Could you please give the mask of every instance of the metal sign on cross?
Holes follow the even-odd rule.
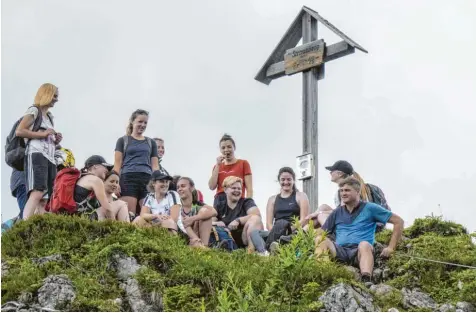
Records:
[[[311,212],[317,211],[318,205],[318,168],[317,164],[318,150],[318,106],[318,80],[323,79],[325,71],[325,63],[353,53],[357,49],[365,53],[369,52],[351,39],[312,9],[303,6],[301,10],[276,47],[255,77],[257,81],[269,85],[272,80],[287,75],[291,75],[302,72],[303,76],[303,101],[302,105],[303,123],[302,127],[303,141],[303,155],[297,157],[298,170],[297,177],[303,181],[303,190],[309,197]],[[318,21],[344,40],[328,46],[323,39],[318,40]],[[302,38],[303,45],[296,47]]]

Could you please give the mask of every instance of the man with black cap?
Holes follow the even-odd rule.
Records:
[[[332,166],[324,167],[330,171],[331,177],[331,181],[337,184],[341,181],[350,176],[354,174],[353,166],[348,162],[344,160],[340,160],[335,162]],[[327,218],[333,210],[333,208],[326,204],[322,204],[316,212],[309,214],[306,218],[306,222],[312,219],[315,221],[314,224],[316,227],[318,224],[322,226],[325,222]],[[341,203],[339,192],[337,192],[335,198],[335,207],[338,207]]]

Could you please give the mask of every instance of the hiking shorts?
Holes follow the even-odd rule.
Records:
[[[243,241],[243,238],[242,238],[244,227],[242,226],[234,230],[231,230],[230,232],[232,236],[232,237],[239,248],[245,248],[246,246]]]
[[[146,197],[148,193],[147,186],[151,178],[151,174],[145,173],[125,173],[120,176],[121,197],[132,197],[138,200],[142,200]]]
[[[42,191],[46,193],[50,198],[52,193],[54,180],[56,176],[57,170],[56,165],[51,162],[41,153],[33,153],[25,155],[25,159],[24,168],[26,181],[27,193],[28,195],[32,190],[38,191]]]
[[[358,263],[357,257],[358,253],[358,245],[342,246],[338,245],[337,243],[333,242],[334,245],[336,250],[336,259],[340,261],[341,262],[354,265],[354,264]]]

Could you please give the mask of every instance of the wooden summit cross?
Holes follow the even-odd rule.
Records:
[[[303,72],[303,129],[303,156],[310,156],[310,173],[302,175],[304,190],[309,198],[311,212],[317,211],[318,205],[318,166],[313,164],[318,161],[318,144],[317,140],[318,130],[318,87],[317,81],[324,78],[325,68],[325,63],[353,53],[357,49],[367,54],[369,52],[347,36],[313,10],[303,5],[301,10],[276,47],[255,77],[257,81],[269,85],[272,80],[287,75]],[[326,47],[324,39],[318,40],[318,21],[344,40]],[[302,46],[295,47],[302,38]]]

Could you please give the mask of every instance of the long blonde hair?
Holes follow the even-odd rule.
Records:
[[[351,176],[358,180],[361,185],[360,196],[363,201],[371,201],[371,196],[370,189],[367,185],[363,179],[355,170]]]
[[[149,112],[141,109],[138,109],[132,113],[129,119],[129,121],[126,130],[126,135],[129,136],[132,134],[133,128],[133,123],[136,118],[140,115],[144,115],[149,116]]]
[[[57,92],[58,88],[54,85],[50,83],[43,83],[38,90],[34,99],[34,105],[40,107],[48,105],[50,105],[56,92]]]

